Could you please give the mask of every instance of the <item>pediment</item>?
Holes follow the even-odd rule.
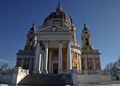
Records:
[[[70,29],[66,28],[59,27],[55,26],[51,26],[51,27],[44,28],[39,31],[40,32],[70,32]]]

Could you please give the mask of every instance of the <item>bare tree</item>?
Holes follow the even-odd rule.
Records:
[[[115,78],[117,80],[119,80],[119,76],[118,72],[119,72],[118,64],[119,63],[115,62],[111,70],[112,74]]]
[[[106,66],[104,70],[107,72],[110,72],[111,74],[111,70],[113,66],[113,63],[108,63],[110,64],[106,64]]]
[[[116,62],[107,64],[104,70],[107,72],[111,72],[110,73],[113,79],[119,80],[120,74],[120,56]]]
[[[119,55],[118,62],[118,66],[120,70],[120,57]]]
[[[8,69],[8,65],[7,64],[3,64],[1,65],[0,66],[0,71],[6,71]]]

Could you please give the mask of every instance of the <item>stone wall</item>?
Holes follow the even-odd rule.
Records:
[[[30,73],[29,72],[28,70],[25,70],[20,67],[17,69],[17,70],[16,74],[13,79],[17,80],[15,81],[13,80],[15,84],[17,84]]]
[[[11,72],[7,73],[1,73],[0,76],[0,83],[11,84],[15,83],[13,81],[14,74]]]
[[[111,83],[111,76],[109,75],[95,74],[89,74],[91,75],[87,74],[77,74],[77,83],[80,84],[95,84],[99,83],[100,84],[105,82],[110,83]]]
[[[17,84],[24,78],[29,74],[28,71],[29,70],[25,70],[20,67],[17,68],[13,71],[9,72],[5,71],[7,72],[0,73],[0,83],[8,84],[13,85],[13,84]]]

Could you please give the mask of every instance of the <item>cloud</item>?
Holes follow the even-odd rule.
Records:
[[[12,63],[10,61],[3,59],[0,58],[0,63]]]
[[[0,66],[4,64],[6,64],[10,67],[8,68],[12,68],[15,67],[15,63],[11,60],[5,59],[0,57]]]

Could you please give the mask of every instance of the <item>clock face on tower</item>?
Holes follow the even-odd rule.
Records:
[[[52,32],[55,32],[56,31],[56,27],[52,27]]]

